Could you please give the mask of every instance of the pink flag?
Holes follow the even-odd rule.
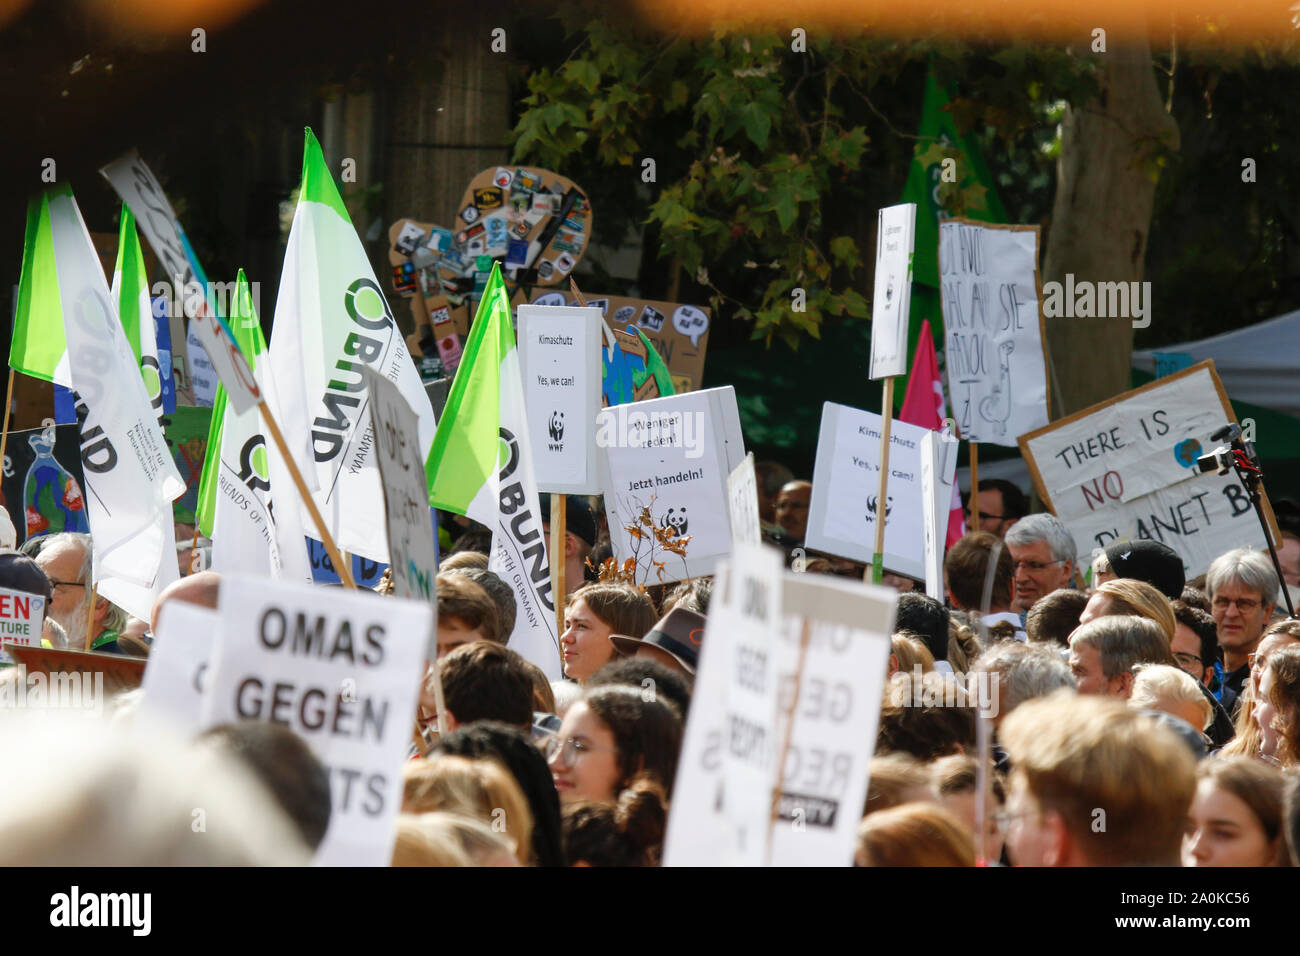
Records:
[[[946,406],[933,339],[928,319],[924,319],[922,324],[899,420],[936,431],[941,431],[946,417]],[[965,533],[964,519],[959,490],[955,482],[946,543],[948,548]]]

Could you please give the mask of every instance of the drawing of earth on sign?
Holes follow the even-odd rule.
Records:
[[[1192,437],[1177,444],[1174,449],[1174,455],[1179,464],[1189,469],[1194,467],[1202,449],[1200,442]]]

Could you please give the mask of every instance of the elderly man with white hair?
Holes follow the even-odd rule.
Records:
[[[1004,539],[1013,560],[1015,573],[1012,608],[1023,614],[1040,598],[1059,588],[1069,587],[1076,566],[1077,554],[1074,538],[1060,520],[1049,514],[1039,513],[1023,517],[1007,530]]]
[[[1230,713],[1235,713],[1235,706],[1251,668],[1250,660],[1274,611],[1280,586],[1277,574],[1270,560],[1261,552],[1243,548],[1230,551],[1218,557],[1211,565],[1206,576],[1206,591],[1211,603],[1211,612],[1216,625],[1219,644],[1222,649],[1225,675],[1221,702]]]

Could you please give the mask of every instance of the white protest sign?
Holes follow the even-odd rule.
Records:
[[[1264,535],[1246,492],[1235,475],[1199,474],[1195,459],[1216,447],[1209,435],[1237,419],[1209,360],[1021,436],[1020,445],[1041,499],[1072,531],[1081,558],[1113,542],[1141,538],[1163,541],[1181,555],[1189,578],[1205,572],[1214,558],[1230,548],[1266,548]]]
[[[387,866],[394,844],[394,819],[401,806],[403,765],[409,745],[433,622],[433,605],[356,591],[232,575],[223,578],[220,601],[223,630],[206,680],[202,726],[249,719],[279,722],[303,737],[330,772],[333,807],[328,830],[315,861],[324,865]]]
[[[756,475],[752,451],[728,476],[727,490],[732,534],[735,541],[756,545],[761,543],[761,528],[758,507]]]
[[[951,218],[939,224],[939,266],[945,336],[945,365],[953,411],[963,439],[1015,447],[1017,436],[1047,424],[1047,371],[1038,283],[1038,227],[989,225]]]
[[[825,402],[820,426],[805,547],[871,564],[875,537],[875,518],[878,510],[881,416],[847,406]],[[923,510],[920,444],[929,430],[897,420],[892,422],[883,564],[886,570],[920,580],[925,577]],[[940,501],[950,502],[956,466],[956,454],[948,454],[938,475]]]
[[[370,394],[370,411],[384,498],[391,569],[395,596],[434,603],[437,560],[424,464],[419,449],[419,419],[395,383],[364,365],[361,373]],[[429,649],[429,659],[436,658],[436,646]]]
[[[615,406],[601,411],[597,419],[596,440],[603,493],[614,556],[621,563],[631,557],[638,561],[638,583],[666,583],[712,573],[717,562],[732,551],[726,478],[745,456],[734,390],[728,386]],[[646,507],[656,527],[676,529],[679,536],[689,536],[685,557],[656,551],[653,560],[664,562],[663,576],[650,567],[652,537],[628,533],[627,527],[636,523]]]
[[[737,621],[733,602],[746,596],[732,589],[730,563],[723,561],[715,579],[715,599],[701,653],[691,711],[687,723],[670,812],[664,858],[666,866],[706,866],[745,862],[779,865],[848,865],[852,860],[856,828],[866,796],[868,763],[873,752],[897,595],[892,589],[839,581],[833,577],[786,572],[780,575],[782,627],[765,660],[757,649],[753,616]],[[798,704],[781,775],[775,823],[772,819],[772,793],[777,784],[776,764],[785,744],[796,676],[800,674]],[[751,582],[772,574],[780,555],[762,548],[758,570],[748,572]],[[772,762],[760,780],[752,758],[770,746]],[[809,636],[801,673],[798,654],[806,624]],[[743,828],[747,835],[744,854],[740,854],[736,838]],[[754,846],[748,835],[756,830],[767,850]],[[761,702],[753,700],[763,674]],[[745,642],[737,639],[746,629],[752,634]]]
[[[37,646],[41,646],[41,641],[47,600],[42,596],[0,587],[0,642]],[[12,658],[0,649],[0,662],[12,663]]]
[[[221,618],[217,611],[179,600],[168,600],[159,611],[158,630],[143,677],[141,709],[158,717],[182,734],[191,735],[201,728],[204,681],[221,628]]]
[[[219,375],[209,355],[195,323],[190,323],[186,339],[190,376],[196,402],[201,407],[208,407],[214,405],[217,387],[220,382]],[[232,381],[239,381],[239,376],[233,376]]]
[[[782,602],[785,623],[778,667],[782,677],[777,739],[784,741],[787,730],[786,715],[794,708],[790,742],[784,764],[777,822],[772,832],[771,866],[849,866],[853,862],[857,828],[866,799],[869,763],[874,751],[882,696],[887,673],[898,592],[894,589],[841,580],[827,575],[785,573]],[[799,667],[799,651],[805,625],[809,634],[803,662]],[[799,674],[797,706],[793,691]]]
[[[880,209],[878,215],[869,377],[873,379],[907,375],[908,326],[915,231],[916,203],[906,203]]]
[[[538,491],[568,494],[593,494],[599,491],[595,442],[595,420],[601,406],[601,314],[599,308],[537,305],[522,305],[517,308],[518,338],[522,376]]]
[[[938,495],[940,491],[936,477],[940,464],[938,452],[940,439],[936,432],[930,430],[922,439],[920,449],[920,467],[922,494],[924,546],[923,550],[924,576],[927,595],[943,602],[945,598],[943,563],[947,514],[941,511]],[[939,526],[942,513],[945,527]]]

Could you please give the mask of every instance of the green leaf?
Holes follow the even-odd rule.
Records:
[[[746,133],[753,144],[760,149],[766,148],[771,127],[771,115],[757,103],[748,103],[742,111],[742,120]]]

